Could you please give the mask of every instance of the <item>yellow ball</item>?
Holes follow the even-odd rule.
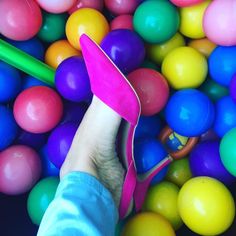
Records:
[[[184,222],[190,229],[198,234],[207,236],[208,235],[217,235],[222,233],[228,229],[232,223],[235,215],[235,207],[234,200],[231,194],[227,188],[223,184],[217,180],[209,177],[197,177],[190,180],[184,184],[179,193],[178,200],[178,206],[180,214]]]
[[[166,218],[172,225],[175,230],[177,230],[183,223],[181,218],[178,212],[177,203],[177,199],[179,191],[179,187],[172,183],[165,181],[162,182],[157,184],[149,188],[143,207],[144,212],[145,211],[150,211],[158,213]]]
[[[189,46],[196,49],[197,50],[201,53],[206,57],[208,58],[211,54],[214,49],[216,48],[216,44],[215,44],[208,39],[206,38],[202,38],[204,39],[198,39],[192,40],[188,43],[188,47]]]
[[[161,44],[152,44],[148,45],[147,49],[148,57],[153,61],[158,64],[161,64],[166,55],[174,49],[185,45],[185,41],[184,38],[180,33],[176,33],[171,39]]]
[[[72,56],[81,56],[81,52],[77,50],[73,47],[70,44],[67,40],[59,40],[50,45],[47,50],[45,54],[45,63],[49,65],[54,68],[57,68],[60,63],[64,60]]]
[[[203,16],[206,9],[210,3],[212,1],[208,0],[198,4],[188,7],[180,8],[180,32],[184,35],[190,38],[196,39],[205,37],[205,34],[203,30],[203,26],[202,24],[203,20]]]
[[[136,215],[129,220],[124,227],[124,228],[121,235],[124,236],[171,236],[175,236],[175,233],[169,222],[162,216],[156,213],[150,212],[144,212]]]
[[[84,33],[91,37],[95,42],[99,44],[109,31],[109,25],[105,17],[98,11],[94,9],[88,8],[83,8],[76,11],[72,14],[70,16],[66,24],[66,34],[67,38],[72,46],[75,48],[81,50],[79,40],[80,36]]]
[[[190,47],[179,47],[170,52],[165,58],[162,64],[162,73],[166,78],[169,83],[174,89],[195,88],[199,87],[203,83],[206,78],[208,69],[206,58],[200,53],[196,50]]]

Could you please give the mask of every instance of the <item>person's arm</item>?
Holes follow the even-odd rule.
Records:
[[[112,197],[109,191],[94,177],[88,174],[80,172],[71,172],[63,177],[59,185],[54,199],[49,206],[40,225],[37,236],[111,236],[115,235],[115,226],[118,220],[118,212]]]

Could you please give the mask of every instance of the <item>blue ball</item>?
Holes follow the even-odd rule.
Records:
[[[28,75],[29,76],[27,76],[23,79],[23,83],[22,90],[36,86],[50,86],[45,83],[33,77]]]
[[[17,135],[18,131],[18,127],[15,121],[12,110],[2,105],[0,105],[0,151],[4,150],[6,148],[13,142]]]
[[[141,116],[139,120],[138,125],[135,132],[135,138],[146,137],[151,137],[156,138],[161,129],[161,121],[159,117],[157,116],[151,116],[149,117],[145,116]]]
[[[159,141],[153,138],[140,138],[135,140],[134,147],[134,154],[135,162],[138,174],[143,174],[150,170],[153,167],[162,161],[168,155],[163,146]],[[161,181],[165,176],[167,172],[168,168],[169,167],[165,167],[153,178],[152,183],[153,184],[154,184]]]
[[[42,173],[43,177],[55,176],[59,176],[59,169],[50,161],[47,148],[47,145],[46,145],[42,147],[39,153],[41,158],[42,164]]]
[[[44,56],[45,50],[42,43],[41,43],[39,39],[35,38],[30,39],[25,41],[16,41],[8,39],[6,41],[8,42],[19,49],[36,58],[42,61],[44,60]]]
[[[216,116],[214,124],[214,130],[219,137],[223,137],[227,131],[228,132],[231,129],[236,127],[236,105],[230,96],[226,96],[217,101],[216,106]]]
[[[21,90],[22,82],[18,70],[11,66],[3,62],[0,62],[0,103],[6,103],[14,99],[18,94]]]
[[[211,54],[209,58],[209,71],[211,78],[220,84],[224,86],[229,86],[231,80],[233,75],[236,73],[236,59],[235,61],[236,55],[236,46],[226,47],[222,46],[218,46]]]
[[[166,120],[169,126],[177,133],[183,136],[192,137],[199,136],[207,131],[213,124],[215,116],[215,109],[213,104],[209,98],[203,93],[195,89],[183,89],[173,94],[167,103],[165,112],[166,116]]]

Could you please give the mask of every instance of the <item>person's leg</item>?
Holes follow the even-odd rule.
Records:
[[[124,170],[116,154],[115,148],[115,144],[119,127],[121,122],[121,117],[96,97],[94,95],[92,102],[85,115],[77,131],[66,159],[61,168],[60,173],[60,177],[62,178],[67,174],[73,171],[77,171],[89,173],[99,179],[111,193],[118,208],[121,195],[122,187],[124,179]]]

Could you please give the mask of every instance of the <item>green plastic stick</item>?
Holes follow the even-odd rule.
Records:
[[[11,45],[3,40],[0,39],[0,60],[1,60],[15,67],[32,76],[52,86],[54,85],[55,70],[51,67],[42,62],[26,53]]]

